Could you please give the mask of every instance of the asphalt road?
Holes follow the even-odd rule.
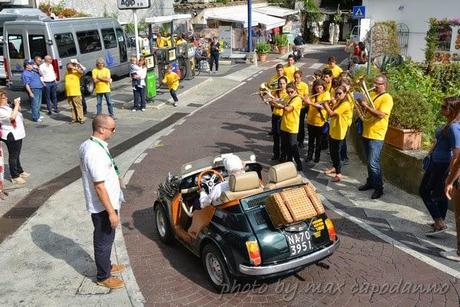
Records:
[[[289,306],[326,305],[353,306],[369,305],[380,306],[459,306],[459,281],[411,256],[377,237],[331,210],[327,212],[333,219],[341,239],[341,245],[337,252],[324,262],[329,265],[329,269],[318,266],[310,266],[297,274],[223,295],[215,292],[207,281],[206,274],[199,260],[178,243],[168,247],[161,243],[155,231],[152,206],[155,199],[158,185],[171,172],[176,172],[183,163],[215,154],[250,150],[256,153],[258,161],[264,164],[266,171],[270,163],[272,141],[268,133],[270,126],[270,109],[251,94],[257,90],[259,84],[269,78],[275,70],[270,69],[255,77],[228,94],[190,116],[155,146],[147,150],[142,160],[131,167],[133,172],[126,195],[128,201],[121,211],[124,236],[133,270],[147,305],[242,306]],[[302,60],[305,64],[303,68],[305,74],[312,74],[311,65],[318,61],[323,62],[329,54],[319,53]],[[307,175],[312,173],[306,170]]]

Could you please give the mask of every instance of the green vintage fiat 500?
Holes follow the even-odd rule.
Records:
[[[236,279],[261,279],[288,274],[300,270],[308,265],[316,263],[332,254],[340,244],[332,221],[323,212],[303,221],[275,227],[266,209],[267,201],[271,194],[305,185],[306,179],[299,174],[291,161],[270,168],[267,183],[263,184],[261,173],[262,168],[251,151],[235,153],[245,164],[245,174],[227,176],[223,163],[225,154],[214,157],[209,157],[185,164],[177,175],[171,175],[159,186],[158,197],[154,204],[155,226],[160,238],[166,244],[175,239],[201,259],[210,281],[214,287],[220,291],[230,290]],[[196,205],[201,186],[210,187],[223,180],[229,180],[230,191],[223,192],[221,196],[221,204],[200,209]]]

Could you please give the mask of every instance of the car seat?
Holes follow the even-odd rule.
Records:
[[[222,203],[241,198],[262,192],[263,192],[263,187],[259,179],[257,172],[252,171],[246,173],[235,175],[230,175],[229,180],[230,191],[226,191],[222,193],[221,198]]]
[[[265,187],[269,189],[274,189],[308,182],[308,180],[300,175],[297,170],[295,164],[292,162],[287,162],[276,165],[270,167],[268,173],[269,182]]]

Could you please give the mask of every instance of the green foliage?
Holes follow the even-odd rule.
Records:
[[[385,21],[381,22],[376,22],[372,29],[372,58],[385,54],[395,55],[400,54],[400,50],[399,41],[397,33],[397,25],[395,21]]]
[[[138,32],[144,32],[148,30],[148,28],[149,24],[145,22],[145,20],[138,23]],[[133,35],[135,31],[134,23],[129,23],[125,25],[125,31],[128,35],[129,34]],[[169,24],[167,24],[167,29],[169,29]],[[161,33],[165,33],[169,31],[163,31],[165,32],[161,32]]]
[[[434,17],[429,20],[430,26],[425,39],[426,43],[425,56],[425,60],[428,67],[428,71],[430,71],[433,65],[435,52],[437,48],[437,44],[438,40],[437,38],[438,30],[438,26]]]
[[[256,46],[256,52],[259,53],[268,53],[271,49],[271,45],[268,43],[264,41],[263,42],[259,42]]]
[[[280,47],[288,46],[289,42],[288,38],[286,34],[278,34],[274,36],[274,41],[277,46]]]
[[[343,22],[344,20],[344,14],[340,10],[334,15],[333,19],[334,23],[338,24]]]
[[[429,73],[432,78],[434,83],[439,87],[442,92],[446,93],[446,95],[458,95],[460,92],[460,63],[454,63],[440,64],[432,65]]]
[[[404,129],[411,129],[425,131],[432,131],[435,126],[435,118],[433,114],[432,106],[428,103],[425,103],[423,96],[420,92],[413,90],[409,90],[401,92],[396,92],[392,93],[394,105],[389,120],[389,124],[393,127]]]
[[[55,14],[58,18],[82,17],[90,16],[89,15],[83,12],[75,10],[75,9],[67,7],[65,7],[65,0],[61,0],[58,4],[51,6],[51,4],[49,3],[40,3],[39,8],[42,12],[46,13],[51,12]]]

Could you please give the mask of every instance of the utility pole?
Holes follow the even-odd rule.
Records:
[[[247,12],[248,18],[247,17],[248,27],[248,39],[247,46],[248,52],[251,52],[253,48],[252,47],[252,30],[251,26],[252,22],[252,1],[250,0],[248,0],[248,14]]]

